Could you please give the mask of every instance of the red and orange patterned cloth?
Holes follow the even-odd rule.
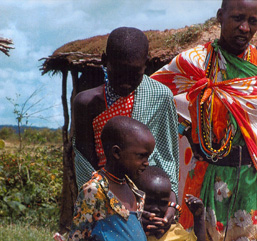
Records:
[[[106,110],[96,117],[94,118],[93,122],[93,126],[96,152],[99,159],[98,166],[100,167],[104,166],[106,162],[106,158],[103,149],[101,141],[101,133],[104,126],[107,122],[107,121],[116,116],[126,116],[131,117],[132,115],[133,106],[134,100],[134,92],[132,92],[129,96],[125,97],[121,97],[113,104],[109,107],[108,106],[106,101]],[[106,100],[106,94],[105,96],[105,102]]]

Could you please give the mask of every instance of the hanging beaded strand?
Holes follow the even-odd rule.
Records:
[[[227,123],[226,133],[224,137],[221,141],[220,149],[214,149],[212,143],[213,143],[212,124],[213,109],[214,101],[214,94],[213,89],[209,98],[205,104],[200,104],[200,100],[201,100],[204,93],[205,89],[201,93],[201,95],[197,99],[197,116],[198,136],[201,150],[205,154],[207,158],[212,160],[214,162],[223,157],[227,156],[231,149],[233,137],[232,132],[232,125],[229,119]],[[207,58],[206,77],[209,78],[212,74],[215,79],[214,82],[217,82],[218,64],[218,56],[215,57],[212,50]]]

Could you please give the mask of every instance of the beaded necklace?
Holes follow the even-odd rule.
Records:
[[[216,162],[229,154],[231,150],[233,138],[235,133],[234,127],[231,122],[230,117],[227,121],[227,127],[225,131],[225,134],[221,141],[219,145],[217,143],[218,148],[215,148],[213,142],[212,122],[214,99],[214,90],[212,89],[207,90],[205,87],[197,98],[197,117],[198,137],[201,150],[205,154],[207,158],[213,160],[211,161]],[[217,83],[217,78],[219,70],[219,58],[221,58],[221,52],[215,53],[214,49],[212,48],[208,55],[206,59],[206,78],[214,79],[214,83]],[[243,58],[246,58],[249,62],[251,58],[251,52],[249,47]],[[212,91],[204,104],[203,98],[205,91]],[[226,78],[226,73],[224,70],[220,70],[225,78]]]
[[[102,68],[104,72],[104,81],[105,85],[104,86],[107,105],[109,107],[118,100],[121,96],[115,93],[109,82],[107,71],[107,68],[103,67]]]
[[[220,159],[228,155],[231,149],[232,145],[233,135],[232,133],[233,127],[229,119],[227,123],[226,133],[224,137],[221,141],[219,149],[215,149],[213,145],[213,140],[212,125],[211,118],[209,118],[208,111],[204,106],[199,104],[199,100],[200,98],[198,96],[197,105],[197,110],[198,134],[199,141],[201,150],[205,154],[207,158],[212,160],[214,162],[218,161],[218,159]],[[201,98],[203,94],[203,91],[200,96]],[[203,114],[206,113],[205,115]]]
[[[121,179],[117,177],[109,172],[103,167],[101,170],[106,177],[107,177],[112,181],[118,184],[123,185],[127,182],[126,181],[125,177]]]

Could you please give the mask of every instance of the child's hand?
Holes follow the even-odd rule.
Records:
[[[195,217],[196,216],[201,216],[204,212],[204,205],[202,201],[198,198],[190,194],[186,194],[185,202],[189,209]]]
[[[147,212],[148,211],[143,211],[142,218],[143,227],[145,232],[147,236],[151,236],[153,235],[157,237],[158,236],[162,237],[161,236],[165,233],[164,227],[166,224],[165,220],[163,218],[155,217],[157,216],[153,213]]]
[[[156,231],[159,231],[155,233],[155,236],[158,240],[159,239],[170,229],[171,224],[174,224],[175,222],[175,218],[174,220],[175,214],[175,209],[171,207],[169,207],[166,212],[164,216],[164,218],[158,218],[162,220],[162,226]]]
[[[156,217],[157,216],[153,213],[149,213],[151,212],[144,211],[142,217],[143,227],[146,234],[148,236],[154,235],[157,239],[160,239],[169,229],[171,225],[171,224],[175,223],[174,219],[175,209],[173,208],[168,208],[164,218]]]

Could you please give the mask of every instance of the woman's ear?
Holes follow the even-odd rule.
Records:
[[[115,159],[119,160],[121,156],[121,149],[118,145],[114,145],[111,150],[112,150],[112,154]]]
[[[217,15],[218,16],[216,16],[219,23],[221,24],[222,22],[223,9],[221,7],[219,10],[218,8]]]

